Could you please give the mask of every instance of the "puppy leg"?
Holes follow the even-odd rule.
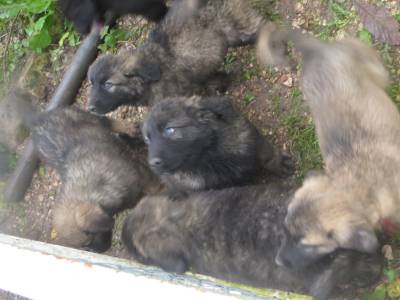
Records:
[[[231,76],[227,73],[223,71],[219,71],[211,75],[213,76],[209,78],[205,84],[206,84],[207,88],[207,93],[211,95],[215,93],[215,91],[219,92],[220,93],[225,93],[227,90],[232,80]]]
[[[123,134],[125,134],[129,136],[136,136],[140,135],[140,126],[130,124],[126,122],[119,120],[112,119],[108,119],[108,125],[110,129],[116,133]]]
[[[294,173],[295,165],[294,161],[293,161],[292,157],[285,153],[283,153],[277,150],[266,140],[262,138],[261,143],[262,143],[259,149],[260,159],[265,169],[273,174],[282,177],[286,177],[291,175]]]

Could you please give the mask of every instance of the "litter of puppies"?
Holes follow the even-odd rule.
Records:
[[[316,299],[327,299],[339,293],[343,284],[355,288],[370,286],[378,280],[383,270],[383,257],[379,250],[382,245],[381,233],[400,224],[400,178],[397,171],[400,167],[400,113],[385,91],[389,76],[374,49],[353,38],[332,42],[324,42],[293,29],[281,29],[261,17],[246,0],[175,0],[167,6],[164,1],[136,1],[128,9],[117,1],[90,1],[81,3],[90,14],[83,20],[71,6],[75,1],[60,1],[66,14],[83,34],[93,21],[100,20],[109,7],[119,14],[137,13],[158,22],[143,45],[133,51],[99,57],[90,68],[88,76],[91,85],[88,112],[68,106],[39,114],[30,104],[18,105],[12,110],[25,116],[29,110],[32,116],[22,122],[30,130],[35,149],[41,161],[60,175],[62,187],[57,197],[52,226],[57,234],[56,243],[102,253],[110,248],[116,213],[131,209],[124,222],[121,238],[132,258],[144,264],[157,266],[169,272],[182,273],[189,271],[263,288],[272,288],[311,294]],[[299,51],[302,64],[300,79],[301,88],[314,120],[325,169],[308,175],[295,189],[284,184],[294,170],[294,160],[268,141],[234,106],[231,98],[221,94],[230,83],[229,75],[220,70],[229,47],[255,44],[260,64],[281,67],[297,65],[289,51]],[[147,105],[150,109],[142,124],[141,136],[133,136],[134,128],[102,115],[122,105]],[[148,158],[137,151],[141,146],[132,140],[143,139]],[[274,180],[260,183],[261,174],[270,174]]]

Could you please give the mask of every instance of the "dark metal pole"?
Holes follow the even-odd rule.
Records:
[[[97,53],[97,48],[100,42],[101,26],[95,24],[90,33],[81,44],[74,57],[69,68],[61,81],[49,103],[47,110],[51,110],[57,107],[68,105],[74,102],[76,96],[83,81],[86,76],[89,67],[96,57]],[[6,201],[20,201],[24,199],[25,194],[31,183],[33,175],[39,163],[38,159],[33,146],[32,140],[29,139],[22,155],[19,159],[15,170],[9,179],[5,187],[4,196]]]

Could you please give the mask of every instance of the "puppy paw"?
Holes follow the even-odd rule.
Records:
[[[295,170],[295,162],[291,156],[287,154],[283,153],[278,155],[270,161],[268,163],[266,167],[267,170],[276,175],[280,177],[287,177],[293,175]]]

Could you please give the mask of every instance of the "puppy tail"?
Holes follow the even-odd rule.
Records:
[[[257,55],[260,62],[265,65],[275,66],[281,68],[290,66],[290,62],[288,50],[288,45],[290,41],[296,49],[303,55],[303,59],[307,59],[309,57],[319,49],[323,43],[316,39],[301,33],[300,31],[291,29],[289,30],[279,30],[274,23],[269,23],[264,26],[259,33],[257,45]]]
[[[301,53],[303,59],[303,63],[306,64],[314,58],[318,57],[327,50],[326,43],[310,36],[293,29],[287,29],[279,30],[275,24],[269,23],[262,28],[258,37],[257,48],[257,55],[260,62],[265,65],[275,66],[279,68],[290,67],[291,63],[288,49],[288,45],[291,43],[295,49]],[[349,38],[337,43],[342,45],[342,49],[347,50],[346,55],[352,55],[357,60],[358,64],[362,69],[359,73],[365,74],[369,77],[370,81],[382,88],[388,84],[389,78],[388,74],[378,55],[374,50],[355,38]]]

